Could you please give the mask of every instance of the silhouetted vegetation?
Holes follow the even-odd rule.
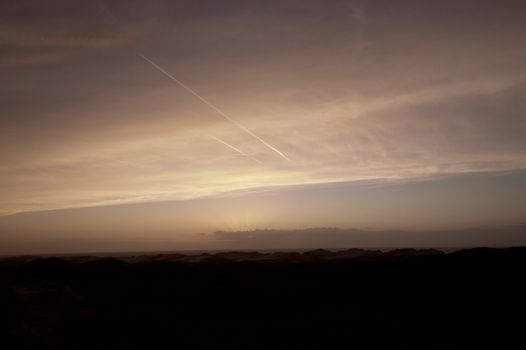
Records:
[[[462,349],[492,346],[496,349],[521,349],[524,345],[525,286],[523,282],[526,248],[470,249],[447,254],[436,250],[401,249],[388,252],[356,249],[341,251],[316,250],[303,253],[293,252],[227,252],[197,255],[174,254],[101,258],[90,256],[75,256],[64,258],[19,257],[0,260],[0,278],[1,340],[6,349],[158,349],[162,348],[317,349],[353,348],[362,349]]]

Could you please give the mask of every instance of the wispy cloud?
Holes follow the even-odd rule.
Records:
[[[34,3],[1,8],[10,18],[0,26],[2,84],[0,92],[2,107],[0,150],[0,213],[164,200],[182,200],[286,186],[320,184],[343,181],[414,179],[453,173],[488,172],[526,168],[524,135],[526,131],[524,96],[526,89],[524,20],[517,15],[520,5],[504,2],[495,6],[496,17],[480,7],[469,22],[460,15],[469,5],[451,2],[433,4],[401,3],[337,2],[332,6],[321,6],[319,1],[275,1],[231,7],[211,1],[197,8],[188,3],[172,2],[161,5],[115,3],[113,9],[122,19],[122,31],[107,25],[96,8],[86,3],[73,8],[66,1],[52,11],[45,5]],[[217,111],[152,72],[152,67],[122,49],[131,42],[152,57],[162,57],[163,71],[173,72],[208,101],[221,101],[221,111],[227,111],[242,128],[217,117]],[[261,167],[246,158],[265,163]],[[206,135],[215,135],[214,143]]]

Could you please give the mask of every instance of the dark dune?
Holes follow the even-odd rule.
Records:
[[[0,307],[4,311],[0,322],[2,342],[10,349],[123,349],[168,348],[333,349],[340,348],[383,349],[469,349],[483,346],[504,349],[518,349],[524,346],[523,330],[526,305],[523,278],[526,261],[526,248],[490,249],[462,250],[447,254],[437,250],[400,249],[389,251],[351,249],[339,251],[317,250],[305,252],[226,252],[197,255],[171,254],[114,258],[78,257],[56,258],[9,258],[7,263],[0,262]]]

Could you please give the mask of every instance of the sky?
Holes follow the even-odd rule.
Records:
[[[210,232],[264,229],[292,230],[315,227],[338,227],[349,229],[435,232],[434,245],[442,232],[474,228],[508,227],[523,224],[526,211],[526,4],[522,1],[376,1],[322,0],[127,1],[5,0],[0,3],[0,247],[0,254],[51,251],[208,248],[218,246]],[[455,245],[454,235],[448,235],[444,245]],[[507,244],[497,238],[479,244]]]

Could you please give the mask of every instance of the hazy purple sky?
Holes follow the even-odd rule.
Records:
[[[60,241],[105,240],[119,242],[172,242],[171,247],[207,247],[199,233],[220,230],[333,226],[381,229],[426,230],[516,225],[526,218],[526,45],[526,1],[323,1],[319,0],[157,1],[4,1],[0,3],[0,242],[7,252],[37,251]],[[61,250],[78,250],[82,243],[74,243]]]

